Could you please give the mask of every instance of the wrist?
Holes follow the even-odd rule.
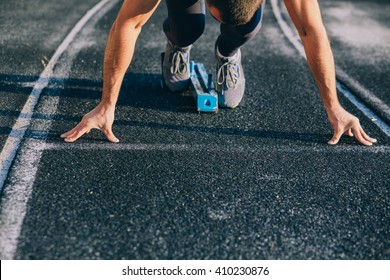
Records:
[[[116,104],[117,103],[109,100],[102,99],[98,105],[98,107],[99,107],[105,111],[115,111]]]
[[[341,119],[347,112],[340,104],[337,106],[326,107],[327,117],[328,115],[328,120],[332,123],[337,122],[335,121],[340,121]]]
[[[344,108],[342,106],[339,102],[337,98],[332,99],[334,100],[323,100],[324,106],[326,111],[328,115],[330,114],[339,112],[344,110]]]

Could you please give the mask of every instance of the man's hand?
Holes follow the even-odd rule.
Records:
[[[332,139],[328,141],[328,144],[334,145],[338,143],[340,138],[344,133],[351,137],[355,136],[358,141],[364,145],[368,146],[372,146],[373,143],[377,142],[377,140],[367,135],[361,126],[358,118],[349,113],[341,107],[336,110],[328,111],[328,117],[330,122],[333,128],[334,132]]]
[[[61,138],[65,138],[64,140],[67,142],[74,142],[83,135],[89,133],[91,129],[98,129],[103,131],[106,136],[108,140],[114,143],[118,143],[119,141],[115,136],[112,131],[112,127],[114,120],[114,114],[115,108],[108,106],[101,102],[97,107],[83,117],[80,123],[75,127],[71,130],[61,135]]]
[[[376,139],[369,137],[362,128],[358,119],[346,111],[340,104],[338,100],[336,86],[334,59],[325,28],[322,22],[319,4],[317,0],[306,1],[296,0],[284,0],[285,5],[303,43],[308,63],[312,72],[321,95],[326,110],[328,114],[328,118],[334,130],[333,138],[327,143],[333,145],[337,144],[341,136],[345,133],[350,137],[355,136],[358,141],[364,145],[370,146],[377,141]]]
[[[102,98],[102,102],[94,109],[83,117],[82,121],[73,129],[61,135],[67,142],[73,142],[89,131],[94,128],[102,130],[109,141],[116,143],[120,141],[114,135],[112,131],[112,127],[114,120],[115,105],[111,104],[116,104],[123,78],[134,54],[135,43],[137,39],[142,27],[154,12],[161,0],[125,0],[111,29],[107,42],[104,59],[104,78]]]

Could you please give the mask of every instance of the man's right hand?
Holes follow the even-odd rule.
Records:
[[[108,140],[114,143],[118,143],[119,139],[115,137],[112,131],[112,127],[114,119],[115,106],[109,106],[101,102],[98,106],[83,117],[80,123],[71,130],[61,135],[61,137],[67,142],[74,142],[83,135],[90,132],[91,129],[98,129],[103,131],[106,136]]]
[[[67,142],[73,142],[92,129],[96,128],[102,130],[109,141],[116,143],[119,141],[112,132],[112,127],[114,120],[115,103],[116,103],[124,76],[129,66],[134,53],[135,43],[141,30],[141,27],[146,23],[157,7],[161,0],[125,0],[111,29],[107,42],[104,58],[104,77],[102,98],[102,102],[94,109],[83,117],[82,120],[76,127],[60,136]]]

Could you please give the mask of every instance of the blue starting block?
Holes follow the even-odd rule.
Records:
[[[214,85],[212,81],[212,75],[207,73],[203,64],[201,63],[195,63],[194,61],[190,61],[190,86],[189,90],[195,99],[198,112],[218,112],[218,95],[214,88]],[[163,62],[165,53],[161,53],[161,70]],[[161,81],[163,89],[167,89],[163,80]]]
[[[197,110],[200,112],[218,112],[218,97],[217,93],[214,88],[212,80],[212,75],[207,73],[205,69],[203,64],[192,61],[190,63],[190,89],[196,101],[197,105]]]

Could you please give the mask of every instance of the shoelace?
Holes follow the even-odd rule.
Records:
[[[226,87],[229,89],[234,88],[240,76],[238,62],[227,62],[223,64],[222,64],[219,69],[217,73],[217,81],[218,85],[223,85],[226,81]],[[231,81],[232,83],[229,82]]]
[[[172,58],[171,69],[170,69],[172,74],[177,74],[177,73],[181,74],[185,74],[187,70],[187,60],[185,56],[185,53],[179,50],[178,50],[173,53]]]

